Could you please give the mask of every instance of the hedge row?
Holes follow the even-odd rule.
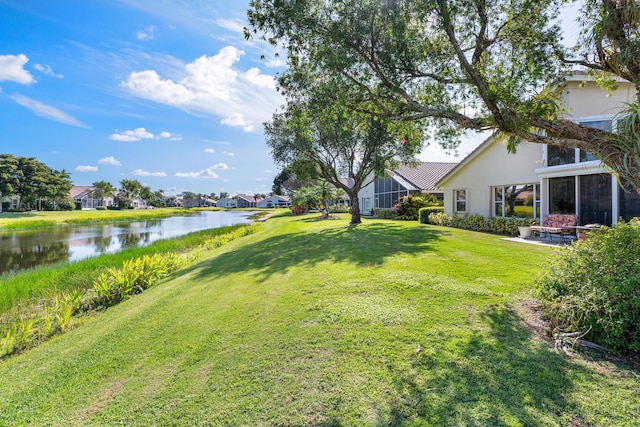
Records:
[[[379,208],[374,210],[374,213],[375,217],[382,219],[396,219],[397,214],[396,213],[396,212],[391,209],[385,209]]]
[[[443,213],[444,211],[444,207],[442,206],[431,206],[429,207],[425,207],[420,209],[419,212],[419,218],[418,218],[420,223],[428,224],[429,222],[429,215],[433,213]]]
[[[537,220],[531,219],[524,219],[512,217],[510,218],[498,217],[486,218],[478,214],[459,216],[458,215],[450,216],[442,212],[432,212],[427,216],[429,224],[451,227],[474,231],[491,233],[503,235],[519,235],[518,227],[523,226],[530,226],[537,222]]]

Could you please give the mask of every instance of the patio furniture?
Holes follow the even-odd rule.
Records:
[[[564,242],[570,236],[575,236],[575,228],[577,224],[577,215],[573,214],[550,214],[546,216],[540,226],[531,226],[531,232],[541,236],[544,232],[551,240],[553,235],[559,235]]]

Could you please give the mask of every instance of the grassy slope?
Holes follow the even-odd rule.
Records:
[[[71,332],[0,364],[0,424],[69,425],[272,425],[545,425],[631,425],[640,423],[638,372],[604,363],[588,362],[559,356],[522,326],[521,318],[510,304],[527,296],[538,266],[551,254],[550,249],[503,242],[494,236],[409,223],[370,220],[357,227],[348,227],[346,219],[319,222],[310,217],[288,217],[269,220],[263,232],[230,243],[209,260],[112,309]]]

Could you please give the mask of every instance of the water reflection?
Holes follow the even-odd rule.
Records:
[[[63,261],[73,261],[107,253],[112,253],[125,248],[147,245],[157,240],[171,238],[197,231],[231,225],[252,222],[247,218],[251,212],[202,212],[195,215],[113,224],[103,224],[92,226],[61,227],[0,233],[0,274],[31,268]]]

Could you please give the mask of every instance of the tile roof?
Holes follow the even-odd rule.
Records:
[[[75,198],[85,192],[87,192],[93,188],[93,186],[73,186],[70,190],[69,194],[71,198]]]
[[[404,181],[413,185],[416,189],[420,189],[424,191],[431,191],[439,189],[435,184],[457,165],[457,163],[449,162],[423,162],[414,167],[412,167],[405,165],[401,165],[393,171],[394,179],[400,178]]]

